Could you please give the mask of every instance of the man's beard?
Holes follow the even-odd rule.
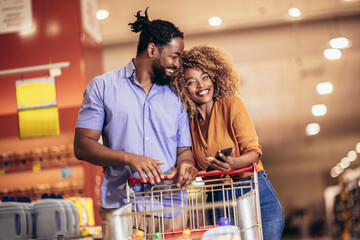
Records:
[[[171,80],[171,76],[166,75],[165,68],[160,64],[160,60],[158,59],[153,61],[152,66],[154,74],[154,83],[162,86],[169,85],[169,84]]]

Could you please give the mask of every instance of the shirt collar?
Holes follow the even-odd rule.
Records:
[[[129,63],[126,65],[125,70],[125,74],[126,78],[128,78],[133,81],[135,80],[135,69],[134,62],[133,64],[134,59],[131,59]]]

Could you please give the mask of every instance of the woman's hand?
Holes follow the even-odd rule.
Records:
[[[212,168],[217,170],[224,171],[231,169],[234,169],[234,163],[233,159],[235,151],[235,149],[233,148],[229,156],[227,158],[224,154],[220,153],[219,152],[219,157],[225,161],[221,161],[213,157],[208,157],[207,160],[209,161],[210,165]]]

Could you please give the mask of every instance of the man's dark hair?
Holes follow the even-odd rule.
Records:
[[[183,39],[183,33],[172,23],[168,21],[160,20],[154,20],[150,21],[147,12],[148,8],[146,8],[144,17],[140,15],[141,11],[138,11],[135,16],[137,19],[135,22],[127,24],[131,26],[131,31],[136,33],[141,31],[140,35],[137,50],[137,55],[141,54],[146,50],[149,43],[154,43],[157,47],[161,47],[166,45],[174,38],[179,37]]]

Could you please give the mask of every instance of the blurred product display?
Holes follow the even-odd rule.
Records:
[[[28,150],[19,150],[0,153],[0,176],[7,176],[7,174],[13,174],[27,172],[34,173],[41,171],[45,171],[48,169],[54,169],[59,168],[64,175],[62,181],[50,184],[42,182],[41,183],[29,186],[24,181],[24,186],[20,186],[3,188],[0,187],[0,198],[4,196],[25,197],[29,198],[34,201],[40,199],[43,193],[60,194],[65,197],[82,197],[84,192],[84,184],[82,180],[77,180],[67,179],[66,171],[71,175],[71,167],[76,166],[82,163],[74,156],[72,144],[65,145],[46,147],[41,147]]]
[[[326,211],[328,223],[329,228],[331,236],[335,239],[339,238],[344,240],[351,239],[360,239],[360,167],[354,169],[348,169],[342,173],[339,177],[339,182],[338,186],[334,187],[328,189],[328,196],[325,200],[327,207]]]
[[[41,196],[42,199],[33,202],[28,198],[19,198],[3,196],[0,205],[0,239],[58,239],[59,235],[69,239],[77,239],[88,236],[95,237],[101,236],[101,228],[95,225],[93,206],[93,200],[90,198],[72,197],[67,199],[63,199],[62,195],[49,194],[45,193]]]

